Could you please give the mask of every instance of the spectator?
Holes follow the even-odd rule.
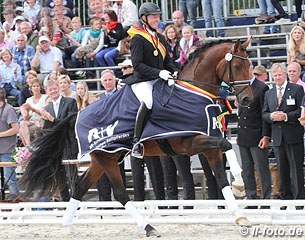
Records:
[[[185,22],[187,20],[187,16],[189,16],[190,20],[190,25],[194,28],[195,28],[195,24],[197,19],[197,1],[195,0],[179,0],[179,10],[183,13],[184,19]]]
[[[72,32],[73,28],[72,29],[71,19],[63,14],[63,8],[60,6],[54,8],[54,15],[52,19],[53,19],[53,26],[58,28],[63,34],[68,34]]]
[[[59,123],[62,119],[66,118],[69,114],[77,112],[77,107],[76,102],[74,98],[67,98],[60,95],[60,91],[59,86],[57,82],[52,80],[47,81],[45,86],[47,94],[50,99],[49,103],[41,113],[43,119],[45,119],[43,129],[49,129]],[[69,201],[70,197],[71,197],[73,185],[77,178],[77,167],[73,165],[67,165],[66,168],[68,178],[68,182],[65,188],[61,192],[61,197],[63,201]],[[75,136],[74,127],[69,128],[69,143],[64,150],[63,159],[76,159],[78,152],[77,142]]]
[[[17,120],[17,116],[16,112],[12,106],[5,101],[6,97],[6,91],[0,86],[0,162],[13,162],[12,154],[15,149],[17,141],[18,125]],[[14,167],[4,167],[4,178],[8,186],[10,194],[8,200],[12,200],[16,198],[19,193],[19,189],[17,183],[15,169]]]
[[[2,13],[3,16],[5,20],[3,23],[3,26],[4,28],[7,23],[9,30],[12,29],[15,23],[15,21],[14,23],[15,14],[13,9],[5,9]]]
[[[41,6],[37,0],[28,0],[24,2],[24,13],[23,15],[26,20],[30,23],[31,27],[31,29],[36,30],[38,30],[39,24],[39,22],[41,18]]]
[[[121,67],[121,71],[122,75],[119,77],[122,79],[118,79],[117,88],[119,91],[125,84],[124,82],[123,84],[123,79],[127,77],[132,75],[134,71],[134,69],[132,65],[132,61],[129,59],[125,59],[123,62],[118,64],[119,67]]]
[[[285,23],[290,22],[290,20],[289,16],[285,11],[282,6],[280,2],[280,0],[271,0],[271,2],[275,9],[278,11],[279,15],[275,16],[276,19],[279,19],[275,22],[278,23]]]
[[[130,159],[132,174],[134,193],[134,201],[145,201],[145,191],[144,166],[146,165],[151,181],[156,201],[157,200],[165,200],[164,182],[163,175],[162,166],[159,157],[150,157],[146,156],[142,159],[131,157]]]
[[[259,0],[258,3],[260,10],[260,17],[261,19],[265,19],[265,22],[262,23],[273,23],[275,19],[276,18],[274,18],[276,14],[275,9],[271,2],[271,0]],[[273,25],[271,26],[265,26],[263,34],[270,34],[279,32],[279,30],[278,26]]]
[[[195,34],[192,26],[184,26],[182,30],[182,37],[179,43],[180,49],[180,55],[179,60],[181,65],[183,65],[185,61],[188,57],[188,53],[191,47],[195,45],[199,40],[198,36]]]
[[[27,39],[26,44],[32,46],[35,50],[38,44],[38,40],[39,38],[38,36],[32,29],[32,25],[28,22],[25,21],[20,24],[20,29],[21,33],[26,35],[27,37]]]
[[[219,28],[226,26],[224,24],[222,10],[222,0],[202,0],[203,14],[205,22],[205,27],[207,28],[211,28],[213,27],[212,20],[212,10],[214,16],[216,27]],[[216,36],[213,32],[213,30],[207,30],[206,33],[206,37],[224,37],[225,33],[224,29],[218,29]]]
[[[304,186],[304,175],[303,171],[304,151],[304,145],[303,141],[304,129],[298,121],[301,111],[302,100],[304,96],[304,91],[302,87],[298,85],[287,82],[287,71],[285,67],[279,63],[274,63],[271,68],[271,73],[276,86],[266,92],[265,97],[263,111],[263,120],[271,124],[272,128],[272,137],[275,154],[277,160],[279,172],[279,190],[281,199],[285,200],[292,199],[304,199],[305,195]]]
[[[15,22],[14,27],[12,32],[11,30],[10,37],[11,45],[14,45],[15,41],[17,37],[17,36],[21,34],[21,30],[20,27],[21,23],[25,20],[23,16],[16,16],[15,20],[14,20]]]
[[[173,64],[179,69],[181,68],[179,60],[180,54],[180,48],[179,44],[181,39],[178,28],[174,25],[168,25],[165,29],[164,35],[166,40],[170,58]]]
[[[50,45],[50,40],[49,38],[45,36],[41,36],[40,38],[39,36],[39,45],[37,45],[35,55],[32,61],[31,62],[31,66],[33,70],[40,70],[40,74],[38,74],[38,77],[42,82],[49,73],[51,79],[56,79],[58,68],[63,65],[62,53],[59,49]]]
[[[102,99],[109,95],[111,95],[115,93],[117,91],[116,86],[116,78],[114,72],[111,70],[107,69],[103,71],[102,70],[101,77],[101,83],[105,91],[97,95],[96,94],[97,99]]]
[[[15,4],[13,0],[4,0],[2,4],[4,9],[9,9],[14,10],[15,8]]]
[[[24,8],[19,6],[17,8],[16,6],[15,12],[16,16],[23,16],[24,14]]]
[[[184,192],[184,199],[191,200],[195,200],[195,193],[193,177],[191,173],[191,164],[190,157],[185,155],[174,156],[160,157],[162,168],[164,175],[164,180],[166,189],[167,199],[170,200],[178,200],[178,193],[177,174],[177,170],[182,180],[182,184]]]
[[[295,62],[291,62],[287,67],[288,74],[288,78],[291,83],[294,83],[299,85],[303,87],[304,93],[305,91],[305,82],[304,82],[300,79],[301,73],[301,67],[299,63]]]
[[[5,31],[2,29],[0,29],[0,50],[4,49],[8,49],[10,47],[10,43],[9,42],[5,40]]]
[[[288,46],[287,63],[296,62],[300,64],[302,68],[302,71],[304,71],[305,67],[305,33],[302,27],[298,26],[294,26],[290,32],[290,37]]]
[[[270,125],[262,119],[262,110],[264,102],[264,98],[265,92],[269,89],[267,85],[261,81],[255,78],[253,67],[250,69],[252,76],[251,83],[251,87],[254,97],[252,103],[247,107],[238,106],[238,117],[237,140],[241,157],[242,165],[242,172],[247,199],[256,199],[258,195],[255,179],[255,169],[256,169],[261,187],[262,187],[261,199],[270,199],[272,189],[271,188],[271,177],[269,169],[269,163],[267,149],[269,144],[270,134]]]
[[[86,33],[86,30],[80,26],[82,26],[82,24],[81,19],[78,17],[74,17],[71,21],[72,26],[73,30],[71,33],[64,34],[69,40],[71,46],[74,46],[75,50],[76,48],[81,46],[82,39],[83,39]]]
[[[104,16],[105,18],[105,25],[102,25],[102,26],[104,33],[104,44],[108,46],[104,48],[97,53],[95,57],[95,60],[98,66],[102,67],[111,66],[115,66],[115,59],[117,56],[117,47],[119,42],[123,37],[124,31],[122,25],[117,21],[117,17],[116,13],[112,10],[108,10]]]
[[[172,15],[173,19],[173,23],[178,29],[181,36],[182,34],[182,29],[183,27],[188,25],[185,21],[185,19],[182,12],[178,10],[176,11],[174,11]]]
[[[19,102],[18,101],[19,106],[20,106],[26,102],[26,99],[32,96],[32,92],[29,89],[29,87],[32,81],[37,78],[37,72],[34,71],[34,70],[30,70],[25,73],[25,79],[26,85],[21,89],[20,93]],[[44,89],[42,89],[41,93],[44,93]]]
[[[111,70],[107,69],[101,72],[101,83],[105,90],[106,91],[102,93],[98,95],[97,94],[97,99],[106,99],[104,98],[109,97],[112,95],[116,92],[117,92],[116,85],[116,78],[114,72]],[[97,182],[97,187],[99,194],[99,200],[102,201],[111,201],[111,184],[106,174],[104,174]],[[124,163],[119,164],[121,175],[124,183],[125,185],[125,178]]]
[[[133,64],[132,66],[132,61],[129,59],[125,59],[123,62],[118,64],[119,67],[121,67],[122,75],[124,76],[132,74],[134,71]]]
[[[201,154],[198,155],[203,171],[206,178],[207,191],[209,200],[216,199],[224,199],[222,192],[218,184],[213,172],[210,167],[208,162],[205,156]],[[226,158],[224,158],[224,166],[226,163]],[[222,155],[225,157],[225,154]]]
[[[20,137],[24,146],[28,146],[33,137],[37,137],[42,136],[42,120],[40,112],[46,104],[46,100],[48,96],[45,94],[41,94],[42,86],[41,82],[37,79],[33,79],[29,87],[30,90],[33,95],[27,99],[25,104],[23,104],[20,108],[23,120],[20,123],[20,132],[19,130]]]
[[[57,80],[58,82],[61,94],[63,96],[67,98],[75,98],[76,94],[76,92],[71,90],[70,85],[71,87],[71,81],[69,76],[67,75],[60,75]]]
[[[26,84],[25,79],[25,73],[30,70],[31,70],[31,66],[30,64],[34,57],[35,53],[35,52],[34,48],[26,44],[27,40],[27,36],[24,34],[19,34],[15,40],[16,45],[10,49],[13,55],[13,62],[17,64],[21,67],[21,85],[20,89],[22,89],[25,85]]]
[[[252,72],[256,79],[260,80],[260,81],[264,82],[268,81],[268,73],[266,69],[263,65],[259,65],[255,66],[255,67]]]
[[[3,62],[4,63],[0,65],[0,80],[1,78],[0,86],[5,89],[6,92],[6,96],[15,96],[17,101],[18,102],[20,91],[17,89],[16,84],[21,83],[21,70],[20,66],[16,63],[13,63],[12,59],[13,57],[12,53],[7,49],[3,49],[0,54],[0,57]]]
[[[124,29],[124,33],[125,32],[138,21],[138,14],[137,7],[132,0],[116,0],[113,6],[113,9],[116,13],[118,17],[118,20],[122,25]]]
[[[89,93],[89,91],[87,83],[84,81],[78,81],[76,85],[76,95],[75,100],[76,98],[77,106],[79,111],[87,106],[96,100],[97,100],[96,97]]]
[[[94,57],[104,46],[104,32],[100,29],[102,28],[100,19],[96,18],[95,18],[90,21],[90,29],[86,32],[85,36],[82,41],[81,47],[78,47],[75,51],[75,59],[73,55],[71,60],[75,63],[76,67],[80,67],[81,65],[82,60],[85,56],[86,66],[87,67],[91,67]]]
[[[46,7],[51,9],[54,10],[54,8],[59,7],[63,8],[64,9],[64,13],[66,17],[73,18],[74,16],[74,12],[73,14],[74,8],[74,1],[72,0],[47,0],[45,5]],[[52,16],[52,11],[51,14]]]
[[[103,20],[104,15],[102,1],[100,0],[89,0],[88,3],[89,9],[89,13],[90,23],[92,19],[97,18]]]

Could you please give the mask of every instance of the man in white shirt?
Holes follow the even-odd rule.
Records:
[[[37,71],[38,69],[40,70],[40,74],[38,74],[38,78],[43,81],[48,74],[50,74],[49,79],[55,80],[57,75],[58,67],[63,66],[63,62],[62,53],[57,47],[54,47],[50,45],[50,39],[46,36],[41,36],[38,41],[39,45],[37,45],[36,50],[35,56],[31,62],[31,69]]]
[[[124,30],[126,30],[127,31],[129,27],[130,27],[138,21],[138,13],[137,6],[130,0],[116,0],[113,6],[113,9],[116,13],[118,17],[118,21],[123,25]]]

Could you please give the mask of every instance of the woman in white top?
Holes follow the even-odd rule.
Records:
[[[24,146],[28,146],[30,144],[31,136],[33,136],[35,132],[37,136],[41,135],[42,123],[41,119],[42,120],[40,111],[43,109],[46,104],[46,100],[48,96],[45,94],[41,94],[42,85],[41,84],[40,80],[36,79],[34,79],[31,83],[29,87],[30,90],[33,94],[33,96],[28,98],[24,104],[20,107],[20,109],[23,119],[20,123],[20,128],[19,133]]]

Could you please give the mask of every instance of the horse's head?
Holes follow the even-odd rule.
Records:
[[[253,99],[253,95],[249,84],[250,74],[249,70],[251,65],[246,52],[246,49],[251,41],[251,38],[242,44],[239,40],[235,43],[224,41],[205,43],[200,47],[191,55],[182,68],[179,79],[185,81],[190,82],[197,87],[209,92],[214,95],[217,95],[220,86],[223,81],[229,85],[232,92],[237,96],[237,100],[241,106],[245,106],[249,105]]]
[[[251,41],[251,37],[247,41],[241,44],[240,40],[236,41],[229,49],[225,55],[224,59],[217,64],[217,75],[220,79],[228,84],[232,93],[236,96],[237,102],[242,106],[248,106],[253,100],[253,94],[250,85],[250,80],[251,76],[250,71],[251,63],[246,52],[246,49]]]

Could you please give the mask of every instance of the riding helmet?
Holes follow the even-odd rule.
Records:
[[[141,18],[144,14],[144,16],[155,14],[160,14],[162,13],[160,8],[154,3],[150,2],[146,2],[142,4],[139,9],[139,15]]]

